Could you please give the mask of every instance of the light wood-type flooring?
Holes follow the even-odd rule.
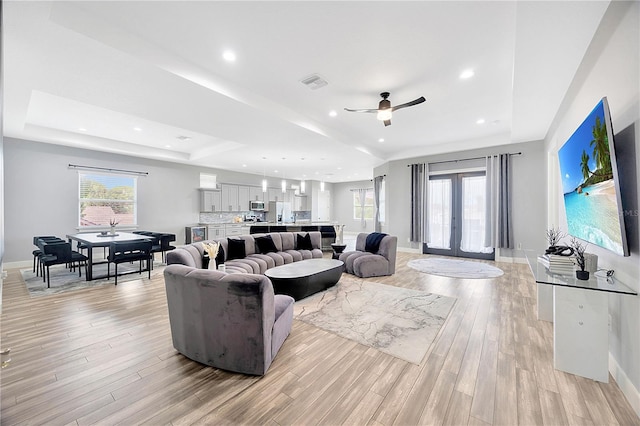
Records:
[[[506,274],[498,279],[462,280],[422,274],[406,267],[407,261],[422,255],[399,253],[396,275],[370,280],[458,298],[450,315],[421,364],[415,365],[295,320],[292,331],[266,375],[262,378],[235,374],[200,365],[176,353],[172,346],[162,276],[40,298],[30,298],[17,270],[12,270],[5,282],[1,326],[2,348],[11,347],[9,366],[1,370],[1,425],[26,424],[68,425],[199,424],[313,425],[393,425],[439,424],[460,425],[639,425],[640,421],[612,378],[608,385],[554,370],[552,324],[536,320],[536,288],[527,265],[496,263]]]

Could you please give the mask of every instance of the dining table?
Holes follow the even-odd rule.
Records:
[[[110,243],[115,242],[129,242],[143,240],[151,240],[148,236],[127,232],[119,232],[115,233],[105,232],[83,232],[81,233],[71,234],[65,235],[70,242],[75,241],[87,249],[88,253],[87,252],[88,261],[86,274],[86,280],[90,281],[94,279],[107,277],[93,277],[93,264],[107,263],[105,261],[97,262],[93,262],[93,247],[109,247]]]

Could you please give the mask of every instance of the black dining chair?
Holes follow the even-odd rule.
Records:
[[[63,240],[55,236],[49,235],[45,236],[33,236],[33,242],[34,246],[39,247],[32,251],[33,259],[33,272],[38,276],[40,269],[40,259],[43,253],[39,246],[38,242],[39,240],[58,241],[63,242]]]
[[[121,263],[139,261],[139,266],[138,273],[142,273],[144,271],[148,271],[148,277],[151,278],[152,250],[152,240],[140,240],[136,241],[110,242],[109,247],[107,279],[110,279],[110,266],[112,262],[115,266],[115,270],[114,274],[115,280],[115,285],[117,285],[118,269],[118,265]],[[142,266],[144,261],[146,261],[146,266],[143,270]]]
[[[176,235],[171,233],[154,233],[157,237],[159,239],[161,248],[160,250],[162,254],[162,262],[166,264],[166,254],[167,252],[175,249],[176,247],[171,245],[171,241],[172,242],[176,241]]]
[[[72,250],[70,242],[48,241],[49,242],[40,240],[39,245],[43,253],[40,258],[41,271],[43,278],[43,283],[45,280],[45,267],[46,269],[46,277],[47,287],[50,288],[50,266],[61,264],[69,265],[73,269],[77,263],[78,267],[79,277],[81,277],[82,266],[84,266],[86,270],[88,257]]]

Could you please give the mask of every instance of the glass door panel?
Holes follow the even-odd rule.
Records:
[[[429,181],[428,196],[428,207],[427,211],[429,224],[428,229],[428,246],[432,248],[445,249],[451,249],[452,211],[452,179],[435,179]]]
[[[494,260],[494,248],[484,246],[486,223],[486,178],[484,172],[443,175],[430,177],[428,191],[427,209],[428,223],[428,241],[423,247],[423,253],[462,257],[480,258]]]

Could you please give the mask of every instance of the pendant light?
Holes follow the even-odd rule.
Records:
[[[262,192],[265,193],[267,192],[267,188],[266,171],[266,167],[264,162],[266,159],[266,157],[262,157],[263,161],[263,173],[262,188]]]
[[[305,180],[301,180],[300,183],[300,193],[305,193],[306,191],[305,184]]]

